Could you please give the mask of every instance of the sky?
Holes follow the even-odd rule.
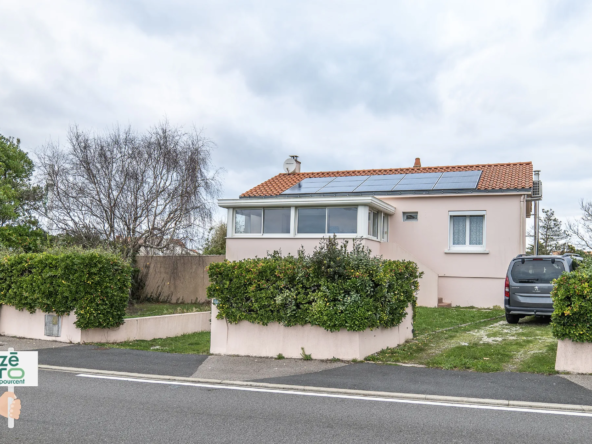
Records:
[[[545,185],[542,208],[553,208],[562,221],[579,216],[579,200],[592,198],[592,2],[567,0],[425,1],[367,0],[233,1],[52,0],[31,2],[0,0],[0,134],[21,138],[22,147],[34,158],[50,140],[64,144],[70,124],[98,133],[126,124],[141,132],[164,119],[189,131],[195,128],[215,144],[213,163],[223,169],[221,197],[233,198],[278,173],[288,155],[299,154],[303,171],[410,167],[418,156],[423,166],[532,161]]]

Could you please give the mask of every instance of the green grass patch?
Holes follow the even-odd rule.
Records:
[[[131,318],[166,315],[188,313],[210,311],[210,303],[198,303],[192,304],[184,303],[178,304],[172,303],[144,302],[128,306],[126,309],[126,314],[123,318]]]
[[[428,360],[425,364],[429,367],[434,367],[451,370],[472,370],[480,372],[496,372],[503,371],[505,365],[512,361],[515,354],[520,352],[523,347],[527,346],[529,341],[509,341],[503,344],[483,343],[476,343],[465,345],[461,345],[450,348]]]
[[[415,336],[419,336],[434,331],[491,318],[504,315],[504,309],[490,309],[460,308],[456,307],[448,308],[416,307],[416,317],[414,325],[414,332]]]
[[[461,325],[493,317],[503,310],[488,311],[472,309],[459,309],[419,307],[416,313],[416,327],[420,333],[415,339],[395,348],[388,348],[366,358],[365,360],[380,363],[405,363],[445,369],[464,370],[483,372],[508,371],[553,374],[555,361],[557,342],[553,337],[549,321],[531,316],[524,318],[516,325],[507,324],[505,320],[499,318],[461,327]],[[459,327],[444,331],[437,331],[457,325]]]
[[[169,353],[192,354],[209,354],[210,346],[210,332],[197,332],[174,337],[160,339],[146,340],[140,340],[117,343],[98,343],[93,345],[110,348],[129,349],[163,352]]]
[[[557,341],[548,344],[543,350],[538,350],[533,352],[519,364],[517,371],[522,372],[526,372],[546,374],[550,375],[559,373],[555,369],[556,356],[557,352]]]

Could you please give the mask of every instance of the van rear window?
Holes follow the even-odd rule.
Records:
[[[515,262],[511,271],[512,281],[519,283],[551,283],[552,280],[558,278],[565,269],[562,261],[557,261],[553,264],[550,260],[543,260],[537,261],[529,260],[525,260],[524,264],[519,261]]]

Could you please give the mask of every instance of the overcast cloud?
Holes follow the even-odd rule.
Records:
[[[121,1],[0,1],[0,134],[21,138],[23,148],[33,154],[50,140],[64,142],[68,126],[75,123],[88,130],[103,131],[118,123],[142,130],[165,118],[188,129],[195,126],[217,145],[213,161],[225,169],[223,197],[233,197],[280,172],[282,163],[289,154],[300,154],[304,171],[412,166],[415,157],[421,157],[423,166],[436,165],[532,161],[545,183],[543,208],[553,208],[562,219],[577,216],[579,198],[592,198],[592,81],[592,8],[587,1],[345,1]]]

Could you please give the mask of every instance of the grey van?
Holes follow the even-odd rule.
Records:
[[[520,255],[513,259],[509,266],[505,282],[504,304],[507,323],[517,324],[519,319],[528,315],[549,316],[553,313],[553,304],[550,294],[553,288],[552,281],[557,278],[564,272],[571,272],[577,267],[580,257],[572,254],[566,254],[562,256],[532,256]]]

